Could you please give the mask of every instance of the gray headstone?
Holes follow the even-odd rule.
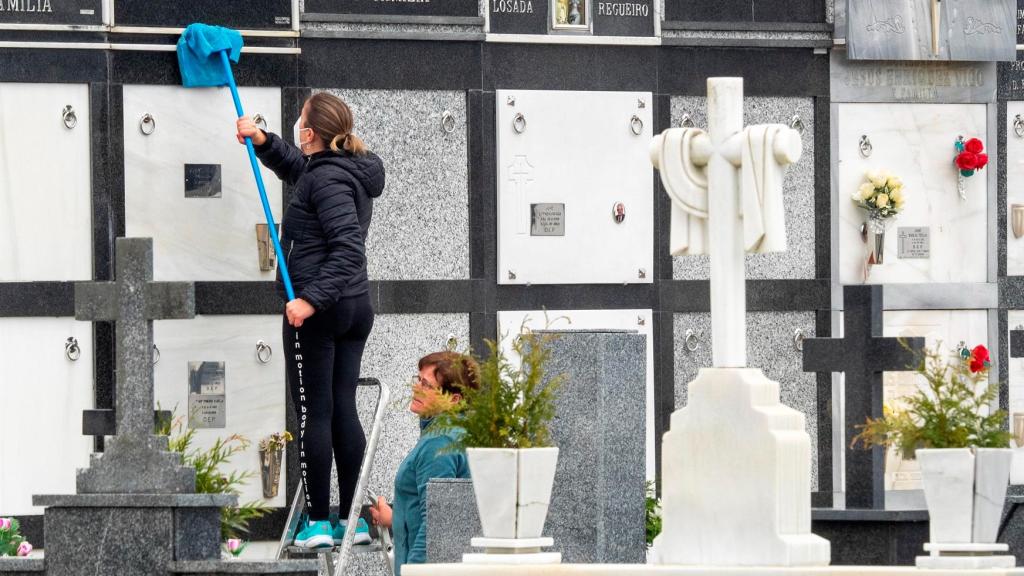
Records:
[[[905,338],[909,350],[900,343],[898,338],[883,338],[883,287],[879,285],[844,286],[844,338],[813,338],[805,340],[803,351],[803,367],[805,371],[820,372],[843,372],[845,376],[844,414],[846,425],[845,438],[846,508],[884,509],[884,480],[885,450],[879,446],[867,451],[860,447],[850,448],[851,440],[858,432],[855,426],[864,422],[868,417],[879,418],[883,413],[883,373],[887,371],[906,371],[914,362],[914,351],[921,351],[924,346],[924,338]]]
[[[480,552],[470,546],[471,538],[483,533],[477,508],[471,479],[433,479],[427,485],[427,562],[432,563],[461,563],[463,553]]]
[[[153,435],[154,388],[152,359],[153,329],[152,321],[156,319],[185,319],[194,317],[194,286],[190,283],[153,283],[153,248],[151,239],[118,238],[116,244],[116,282],[78,283],[75,289],[76,319],[90,321],[114,321],[117,335],[116,434],[108,443],[104,454],[93,454],[89,469],[79,470],[77,480],[78,493],[183,493],[195,491],[195,471],[181,465],[181,455],[168,451],[167,438]]]

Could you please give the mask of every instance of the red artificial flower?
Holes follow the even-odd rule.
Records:
[[[984,153],[976,154],[976,164],[975,168],[980,169],[984,168],[988,161],[988,155]]]
[[[971,152],[966,151],[959,154],[955,159],[956,166],[962,170],[974,170],[977,166],[977,158],[975,154]]]
[[[973,373],[980,372],[988,367],[990,358],[988,349],[983,345],[977,345],[971,352],[969,369]]]
[[[972,138],[967,140],[965,144],[965,150],[970,153],[977,154],[982,152],[984,148],[982,141],[976,138]]]

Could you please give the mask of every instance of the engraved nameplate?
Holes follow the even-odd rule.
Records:
[[[103,25],[101,16],[102,4],[101,0],[1,0],[0,5],[0,23],[60,25]]]
[[[186,198],[220,198],[222,194],[221,185],[221,166],[217,164],[185,164],[184,171],[184,189]]]
[[[560,203],[539,203],[537,204],[531,204],[531,236],[565,236],[565,205]]]
[[[226,428],[226,371],[224,362],[188,362],[189,386],[188,407],[189,423],[190,428]]]
[[[930,229],[927,227],[898,227],[898,257],[901,259],[930,259]]]

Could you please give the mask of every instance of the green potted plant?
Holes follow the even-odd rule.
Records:
[[[654,563],[653,548],[654,539],[661,533],[662,526],[661,500],[657,495],[656,484],[652,481],[646,481],[645,509],[645,536],[647,556],[648,563]]]
[[[876,446],[893,447],[903,458],[919,460],[930,521],[930,539],[932,544],[989,544],[995,542],[1008,484],[1012,453],[1009,448],[1010,432],[1004,428],[1006,412],[990,409],[998,394],[998,385],[988,383],[989,352],[983,345],[969,349],[961,345],[950,360],[932,348],[916,354],[915,370],[928,383],[913,395],[903,399],[906,408],[885,407],[883,418],[867,420],[853,441],[869,448]]]
[[[525,539],[541,537],[548,509],[559,449],[551,445],[549,424],[554,416],[556,392],[562,380],[560,375],[548,378],[545,369],[550,353],[546,343],[555,336],[526,330],[512,339],[511,348],[520,361],[516,366],[506,357],[498,342],[487,341],[490,355],[479,363],[479,388],[464,387],[461,392],[462,401],[453,408],[439,415],[432,424],[443,429],[461,428],[464,432],[453,448],[466,450],[484,537]]]

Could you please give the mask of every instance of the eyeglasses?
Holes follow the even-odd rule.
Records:
[[[413,386],[418,386],[426,388],[437,388],[438,386],[432,384],[418,374],[412,376],[410,383]]]

